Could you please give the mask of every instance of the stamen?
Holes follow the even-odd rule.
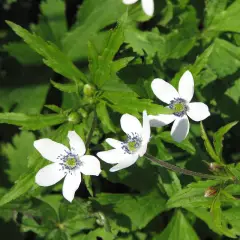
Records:
[[[131,132],[133,133],[127,135],[127,139],[126,141],[122,143],[122,148],[124,151],[124,153],[132,154],[136,152],[140,147],[142,143],[142,139],[140,135],[139,137],[139,134],[135,132]]]
[[[60,164],[62,168],[59,170],[64,171],[66,172],[64,173],[70,173],[71,175],[73,171],[77,169],[84,164],[80,161],[79,156],[71,152],[67,152],[66,150],[66,155],[62,155],[62,154],[57,157],[58,160],[59,158],[60,163],[58,164]]]
[[[187,106],[187,101],[181,98],[173,98],[175,99],[171,101],[169,105],[169,108],[174,110],[175,112],[173,113],[175,116],[182,117],[186,114],[189,109],[188,104]]]

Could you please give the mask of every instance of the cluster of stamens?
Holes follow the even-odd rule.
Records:
[[[140,135],[139,137],[139,134],[135,132],[131,132],[133,133],[127,135],[127,139],[126,141],[122,143],[122,148],[124,151],[124,153],[132,154],[136,152],[140,147],[142,143],[142,139]]]
[[[77,155],[72,152],[67,152],[66,150],[66,154],[62,155],[64,154],[59,155],[57,158],[58,159],[60,163],[59,163],[62,168],[59,170],[67,172],[68,173],[72,174],[73,170],[75,170],[81,166],[82,164],[82,163]]]
[[[181,117],[185,115],[189,109],[188,104],[187,106],[187,101],[181,98],[174,98],[174,100],[171,100],[170,105],[169,103],[169,108],[174,110],[174,113],[172,113],[176,116]]]

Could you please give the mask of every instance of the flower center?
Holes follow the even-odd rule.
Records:
[[[59,169],[65,171],[69,173],[70,173],[74,170],[78,169],[82,164],[82,163],[79,159],[78,155],[75,154],[71,152],[66,152],[66,155],[60,155],[58,158],[60,162],[59,164],[61,165],[62,169]]]
[[[125,153],[132,154],[136,152],[141,146],[142,142],[142,140],[141,135],[140,137],[138,133],[132,133],[127,135],[127,140],[123,143],[122,144],[122,149],[123,149]]]
[[[171,101],[169,105],[169,108],[174,110],[174,115],[180,117],[184,116],[189,109],[188,105],[187,104],[186,100],[185,100],[181,98],[173,98],[175,99]]]

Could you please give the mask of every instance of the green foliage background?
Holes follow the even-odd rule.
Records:
[[[30,1],[6,0],[0,3],[0,170],[0,225],[1,239],[91,240],[96,239],[145,240],[150,239],[159,240],[232,239],[240,236],[240,206],[238,198],[240,194],[239,180],[240,176],[240,167],[237,163],[240,157],[239,144],[240,126],[236,124],[240,117],[240,0],[155,0],[155,15],[152,19],[143,13],[140,2],[129,7],[123,4],[121,0],[52,0]],[[64,200],[61,194],[62,182],[50,188],[41,188],[35,184],[34,179],[36,172],[47,163],[33,148],[33,140],[46,137],[67,144],[66,137],[68,130],[74,130],[86,141],[92,125],[96,125],[91,138],[89,152],[94,155],[99,151],[109,148],[103,140],[107,137],[125,139],[118,124],[121,114],[128,113],[141,118],[141,112],[146,109],[149,114],[166,113],[168,112],[154,96],[150,87],[151,81],[158,76],[176,86],[180,77],[187,68],[191,71],[195,80],[195,100],[205,102],[210,107],[211,115],[202,125],[192,122],[188,138],[181,143],[175,143],[170,136],[169,127],[158,129],[152,128],[152,137],[147,151],[155,157],[194,171],[208,173],[208,164],[214,162],[223,164],[225,173],[235,177],[233,181],[223,183],[216,180],[205,180],[177,174],[151,163],[143,157],[133,166],[115,173],[108,172],[110,166],[101,161],[103,171],[99,177],[85,177],[72,204]],[[219,191],[213,196],[208,198],[204,197],[206,189],[213,186]]]

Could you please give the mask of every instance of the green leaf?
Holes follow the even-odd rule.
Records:
[[[210,56],[209,55],[209,59],[208,63],[211,69],[217,74],[219,78],[223,78],[229,75],[234,73],[239,69],[240,65],[240,47],[238,47],[231,43],[225,40],[220,39],[216,39],[213,46],[213,50]]]
[[[203,125],[201,121],[200,125],[201,127],[201,136],[204,142],[205,147],[208,153],[213,160],[219,163],[221,163],[221,159],[219,157],[216,153],[212,146],[212,145],[209,140]]]
[[[45,239],[48,240],[71,240],[70,236],[64,231],[60,229],[55,229],[47,235]]]
[[[221,199],[220,201],[221,190],[215,197],[211,206],[210,213],[211,211],[212,219],[214,224],[218,230],[219,231],[223,234],[229,237],[234,238],[237,236],[233,233],[233,229],[228,229],[227,224],[227,223],[223,221],[223,216],[221,206]]]
[[[237,105],[240,100],[240,79],[236,79],[234,82],[234,85],[232,87],[228,88],[226,92],[225,91],[225,95],[232,99]]]
[[[116,194],[112,194],[102,193],[97,195],[93,200],[93,208],[99,211],[102,211],[105,216],[109,219],[109,223],[113,231],[118,225],[121,227],[121,231],[125,231],[141,229],[145,227],[153,218],[165,210],[165,200],[162,196],[158,191],[155,190],[144,195],[138,195]]]
[[[30,132],[26,132],[22,131],[19,135],[15,135],[12,140],[13,144],[6,144],[2,145],[2,151],[3,153],[8,159],[9,168],[6,171],[8,175],[11,182],[15,182],[20,176],[21,174],[27,170],[28,164],[28,155],[32,154],[33,148],[33,141],[35,140],[35,136]]]
[[[67,121],[67,116],[66,116],[62,114],[58,114],[38,115],[28,115],[20,113],[0,113],[0,123],[5,123],[14,125],[22,127],[22,129],[29,130],[35,130],[43,128],[60,124],[66,121]]]
[[[77,91],[78,85],[77,85],[74,83],[64,84],[58,83],[52,80],[51,81],[52,85],[59,90],[63,92],[72,93],[76,93]]]
[[[70,58],[75,60],[80,59],[86,58],[87,54],[87,45],[88,41],[93,41],[93,39],[98,39],[94,43],[98,44],[98,49],[103,47],[104,39],[106,36],[106,32],[100,32],[100,30],[109,25],[115,22],[126,10],[126,6],[121,1],[111,0],[99,0],[97,5],[95,0],[85,0],[81,6],[77,15],[77,21],[75,25],[71,30],[65,37],[63,41],[64,50]],[[108,9],[108,11],[104,10]]]
[[[213,136],[214,142],[213,142],[216,153],[219,157],[221,160],[222,156],[222,152],[223,146],[222,141],[223,143],[224,136],[230,129],[238,123],[237,121],[230,123],[222,127],[215,133],[214,134]]]
[[[15,112],[19,112],[29,114],[39,114],[41,111],[46,99],[49,88],[49,84],[48,83],[46,84],[36,84],[26,85],[28,84],[18,87],[2,87],[0,90],[0,106],[2,106],[5,112],[11,111]]]
[[[47,20],[48,23],[52,31],[55,38],[55,42],[59,44],[57,45],[60,45],[60,41],[61,39],[67,31],[67,24],[65,14],[65,5],[64,1],[58,0],[49,0],[41,2],[40,7],[42,13]]]
[[[188,240],[199,240],[199,238],[193,228],[184,216],[184,214],[179,210],[177,211],[176,211],[170,222],[167,226],[163,231],[163,232],[159,234],[154,236],[153,240],[167,240],[165,239],[177,240],[181,239]]]
[[[30,167],[26,172],[22,174],[15,184],[0,200],[0,206],[4,206],[3,205],[12,201],[29,192],[29,195],[33,189],[37,187],[35,184],[35,176],[36,174],[39,170],[41,168],[46,164],[46,160],[43,160],[40,156],[40,155],[35,152],[33,154],[28,157],[31,158],[31,163],[32,163]],[[67,132],[73,127],[69,124],[70,125],[65,124],[67,125],[63,125],[56,130],[52,136],[48,136],[53,140],[59,142],[63,142],[63,138],[65,141],[67,134]]]
[[[239,19],[240,3],[239,1],[234,1],[226,10],[222,11],[225,8],[226,4],[226,0],[222,1],[217,5],[218,9],[214,8],[214,16],[210,22],[209,21],[210,25],[207,28],[204,34],[207,34],[213,32],[221,32],[225,31],[236,32],[240,32],[240,27],[238,23]]]
[[[208,207],[212,204],[212,200],[213,199],[204,197],[204,195],[205,191],[208,187],[217,185],[219,182],[216,180],[210,180],[206,181],[201,181],[194,183],[189,184],[189,185],[180,191],[179,191],[170,198],[167,203],[167,207],[169,208],[184,207],[182,208],[191,207]]]
[[[106,92],[104,93],[103,93],[102,97],[111,102],[111,105],[109,105],[112,109],[116,111],[124,114],[125,113],[129,113],[138,116],[138,112],[142,112],[142,111],[146,110],[148,114],[152,114],[154,115],[162,113],[163,114],[167,114],[172,113],[172,110],[164,107],[160,105],[154,104],[153,105],[152,100],[148,99],[141,99],[137,98],[137,95],[127,93],[123,92]]]
[[[112,68],[113,70],[112,62],[115,55],[124,41],[124,36],[123,31],[127,15],[123,15],[115,29],[111,31],[107,39],[106,38],[106,43],[103,52],[99,55],[97,54],[96,49],[93,45],[94,44],[89,44],[90,51],[89,49],[90,54],[89,59],[90,65],[89,67],[91,71],[92,81],[100,88],[109,80],[112,74]]]
[[[187,140],[186,139],[180,143],[177,142],[173,140],[170,134],[170,132],[162,132],[158,135],[158,139],[159,138],[166,142],[171,143],[184,150],[193,155],[195,154],[196,150],[192,144]]]
[[[73,240],[88,240],[99,239],[110,240],[114,240],[115,238],[115,237],[112,233],[108,232],[103,228],[98,228],[94,230],[89,232],[89,233],[83,236],[84,235],[80,235],[73,238]],[[120,238],[118,239],[120,240]]]
[[[105,128],[109,131],[114,132],[116,132],[115,127],[112,122],[109,116],[108,111],[106,106],[106,102],[102,101],[101,101],[97,104],[96,109],[97,115],[100,120],[101,123],[104,127]]]
[[[86,77],[68,58],[64,53],[59,50],[57,46],[52,43],[48,42],[46,42],[40,37],[33,33],[33,34],[29,32],[23,28],[9,21],[6,21],[8,25],[12,28],[14,32],[20,36],[29,46],[39,54],[44,57],[44,63],[58,73],[73,81],[78,82],[81,80],[85,82],[87,82],[87,78]]]

